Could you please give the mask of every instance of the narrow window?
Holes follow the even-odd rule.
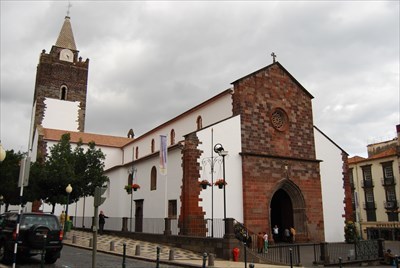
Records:
[[[171,145],[175,144],[175,133],[174,129],[172,129],[170,135],[170,137],[171,141],[170,139]]]
[[[139,157],[139,147],[136,147],[136,153],[135,153],[136,155],[136,159],[140,158]]]
[[[177,217],[177,200],[169,200],[168,203],[168,218],[172,219],[176,219]]]
[[[201,129],[202,127],[202,118],[203,117],[199,116],[197,118],[197,130]]]
[[[154,153],[155,149],[155,143],[154,139],[152,139],[151,144],[151,153]]]
[[[63,85],[60,90],[60,99],[63,100],[67,100],[67,87],[64,85]]]
[[[150,189],[151,191],[156,190],[157,186],[157,171],[155,166],[153,166],[151,170],[151,189]]]

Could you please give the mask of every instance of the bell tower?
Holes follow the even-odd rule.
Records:
[[[37,131],[42,127],[56,129],[84,132],[85,124],[86,103],[89,60],[82,61],[76,46],[71,26],[70,17],[66,16],[60,32],[56,42],[52,47],[48,54],[44,49],[40,55],[37,70],[32,112],[31,141],[32,142]]]

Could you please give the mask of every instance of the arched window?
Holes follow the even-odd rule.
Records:
[[[175,132],[173,128],[170,133],[170,141],[171,145],[175,144]]]
[[[202,118],[203,117],[199,116],[197,118],[197,130],[201,129],[202,127]]]
[[[128,183],[126,184],[131,185],[133,184],[133,173],[129,173],[128,176]]]
[[[152,139],[151,144],[151,153],[154,153],[155,149],[155,143],[154,139]]]
[[[136,159],[134,158],[135,156],[135,147],[133,147],[132,150],[132,160]]]
[[[151,170],[151,189],[149,190],[153,191],[151,190],[156,190],[157,186],[157,171],[155,166],[153,166]]]
[[[67,86],[63,85],[62,87],[61,85],[60,92],[60,100],[67,100],[67,93],[68,89]]]
[[[140,158],[139,157],[139,147],[136,147],[136,153],[135,151],[136,159]]]

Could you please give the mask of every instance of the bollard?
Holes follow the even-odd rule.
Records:
[[[136,245],[135,254],[136,256],[140,256],[141,252],[140,247],[140,245]]]
[[[125,268],[126,266],[126,243],[123,243],[123,257],[122,268]]]
[[[114,251],[115,250],[115,246],[114,241],[110,241],[110,251]]]
[[[174,260],[174,250],[172,249],[170,249],[169,254],[169,259],[170,261]]]
[[[72,243],[75,244],[76,244],[76,237],[74,234],[72,238]]]
[[[251,263],[250,265],[249,263],[249,268],[254,268],[255,266],[255,265]]]
[[[214,254],[210,253],[208,255],[208,265],[209,267],[213,267],[214,266],[214,262],[215,258]]]
[[[156,268],[159,268],[160,254],[160,248],[161,247],[157,246],[157,251],[156,264]]]
[[[92,248],[93,246],[93,240],[91,237],[89,240],[89,248]]]
[[[203,256],[202,268],[206,268],[207,252],[206,254],[204,251]]]
[[[339,259],[339,267],[342,268],[342,257],[337,258]]]
[[[292,248],[289,249],[290,253],[290,267],[293,268],[293,254],[292,250],[293,252]]]

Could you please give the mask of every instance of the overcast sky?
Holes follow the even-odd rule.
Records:
[[[314,124],[350,155],[366,156],[366,144],[396,138],[396,126],[400,119],[400,62],[399,28],[400,6],[398,1],[199,1],[182,2],[154,1],[71,1],[70,18],[77,47],[83,59],[90,58],[86,126],[86,132],[119,136],[125,136],[131,127],[138,136],[230,87],[232,82],[272,63],[271,52],[275,52],[280,63],[314,96],[313,103]],[[67,12],[68,1],[1,1],[1,93],[0,136],[3,147],[8,150],[27,151],[37,63],[42,49],[49,51],[55,43]]]

